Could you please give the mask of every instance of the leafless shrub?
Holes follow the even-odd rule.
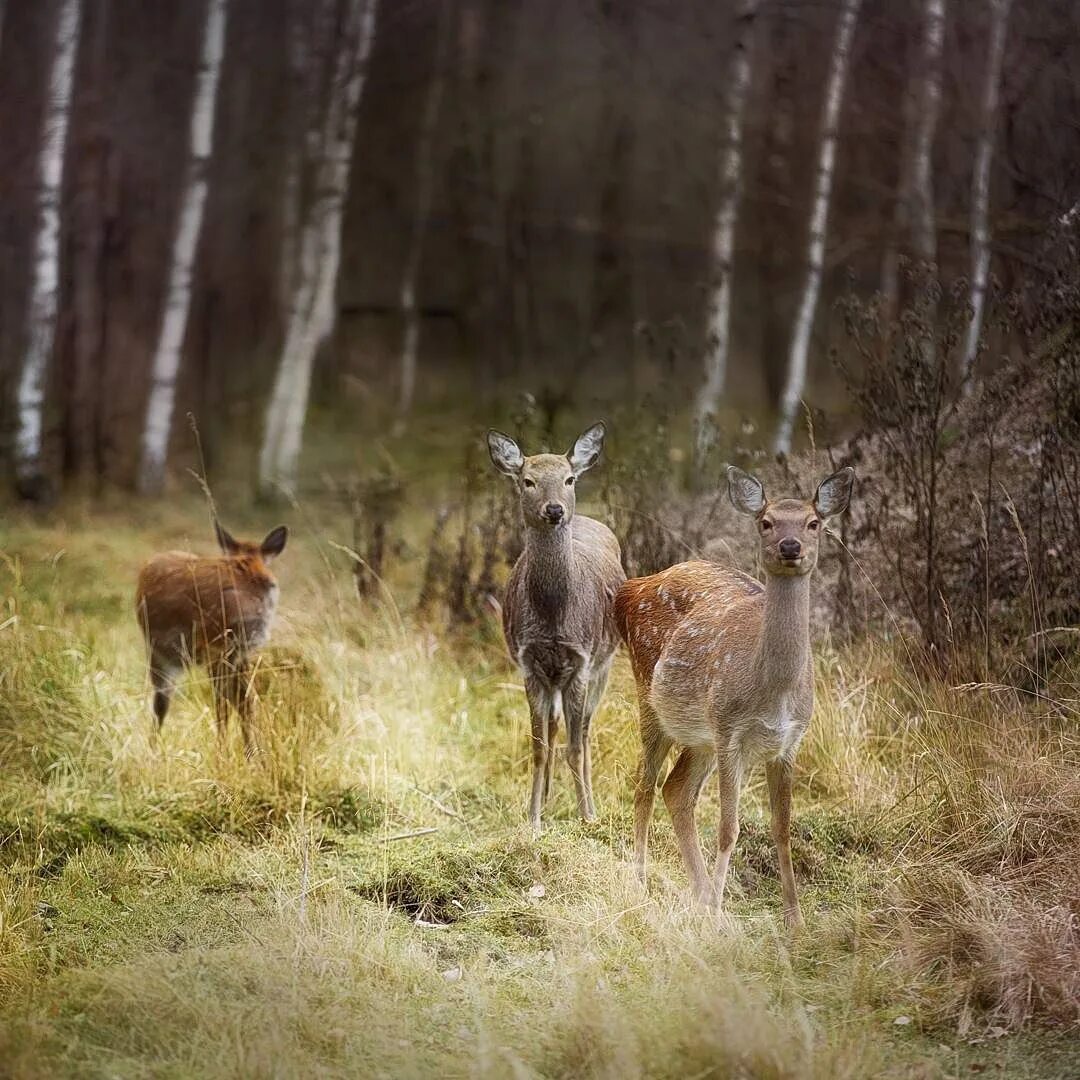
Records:
[[[511,486],[500,483],[489,484],[482,455],[471,445],[462,471],[460,497],[455,503],[441,507],[436,514],[429,539],[421,586],[417,602],[417,615],[426,619],[442,614],[450,625],[464,626],[477,622],[497,607],[497,595],[508,570],[516,560],[522,548],[521,531]]]
[[[450,507],[442,506],[437,511],[428,542],[424,569],[417,601],[417,615],[422,618],[430,616],[441,598],[448,575],[449,561],[445,547],[445,535],[446,527],[451,515]]]
[[[1012,348],[1022,339],[1025,356],[1013,356],[967,395],[956,375],[966,306],[960,286],[944,303],[928,267],[910,268],[911,301],[894,322],[883,320],[877,303],[850,297],[841,303],[850,348],[840,366],[863,423],[847,449],[860,471],[860,493],[849,535],[890,612],[915,629],[927,653],[943,666],[974,665],[985,679],[1025,642],[1042,642],[1046,627],[1074,622],[1080,610],[1057,543],[1080,525],[1080,366],[1076,338],[1076,267],[1065,258],[1044,291],[1062,302],[1060,308],[1019,297],[995,296],[990,336]],[[1045,677],[1046,653],[1027,656],[1020,649],[1021,662],[1038,681]]]
[[[391,525],[401,512],[405,494],[404,487],[399,479],[386,473],[374,477],[357,487],[353,500],[353,548],[359,557],[353,565],[357,594],[361,600],[368,600],[377,595],[386,569],[388,535]]]

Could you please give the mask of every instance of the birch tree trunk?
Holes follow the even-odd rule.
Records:
[[[298,246],[298,267],[286,322],[286,331],[274,384],[267,410],[258,469],[259,492],[269,496],[279,484],[291,487],[295,483],[314,361],[318,349],[334,329],[336,290],[341,244],[341,228],[351,166],[357,117],[375,32],[376,0],[348,0],[346,24],[336,43],[330,91],[319,141],[320,153],[313,189],[314,195],[303,219]]]
[[[418,134],[416,160],[416,199],[410,239],[400,292],[400,304],[404,325],[404,336],[399,366],[400,376],[398,408],[399,421],[411,411],[415,395],[420,329],[417,290],[433,196],[435,145],[441,107],[445,91],[451,8],[449,0],[439,0],[434,66]]]
[[[734,241],[742,184],[742,163],[743,121],[752,75],[752,50],[758,0],[744,0],[738,14],[727,108],[726,127],[720,162],[721,194],[716,217],[713,244],[713,289],[709,305],[703,382],[698,393],[695,409],[695,457],[699,466],[703,463],[716,438],[716,414],[724,387],[730,347]]]
[[[74,73],[81,23],[81,0],[60,0],[56,22],[38,167],[38,214],[28,316],[27,343],[17,391],[16,480],[23,497],[41,497],[44,478],[42,457],[44,397],[49,365],[55,346],[59,299],[60,269],[60,207]]]
[[[905,101],[905,118],[909,144],[905,149],[894,222],[894,232],[883,261],[881,290],[884,298],[884,309],[890,319],[895,317],[899,300],[899,245],[910,237],[912,251],[919,260],[934,265],[937,259],[936,223],[933,190],[933,149],[940,110],[942,87],[942,57],[946,14],[945,0],[925,0],[917,71],[911,76],[915,86]]]
[[[162,487],[175,402],[176,385],[186,333],[191,300],[193,272],[208,191],[208,170],[212,152],[217,93],[224,50],[228,0],[208,0],[199,67],[193,100],[188,161],[165,298],[165,305],[152,365],[152,380],[144,427],[138,487],[142,493],[157,493]]]
[[[989,0],[991,22],[989,52],[981,105],[981,113],[973,177],[970,234],[972,268],[970,290],[971,315],[966,333],[961,375],[964,392],[969,394],[977,358],[984,314],[990,264],[989,204],[991,171],[1002,69],[1011,0]]]
[[[937,264],[936,218],[933,185],[933,150],[942,99],[942,62],[946,15],[946,0],[925,0],[921,64],[922,76],[912,166],[912,236],[914,252],[923,262]]]
[[[332,0],[317,0],[311,7],[303,0],[294,0],[289,12],[287,57],[290,81],[290,100],[287,114],[289,127],[283,188],[280,270],[279,284],[281,310],[290,311],[294,291],[298,285],[302,213],[305,203],[305,172],[318,163],[322,151],[324,103],[322,99],[324,65],[336,30],[336,3]]]
[[[776,453],[789,453],[797,413],[805,386],[810,339],[820,292],[840,113],[861,0],[844,0],[838,24],[826,88],[807,257],[807,271],[802,298],[796,317],[788,363],[787,379],[781,401],[780,414],[773,447]]]

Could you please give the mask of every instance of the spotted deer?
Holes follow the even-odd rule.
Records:
[[[525,528],[525,547],[510,576],[503,606],[503,630],[509,652],[523,672],[531,719],[533,774],[528,813],[532,826],[539,829],[543,803],[550,792],[556,734],[563,719],[567,730],[567,758],[576,788],[578,811],[584,820],[596,819],[591,774],[591,722],[605,688],[619,639],[611,611],[616,591],[625,580],[619,544],[613,533],[598,521],[575,513],[577,480],[600,459],[606,428],[599,422],[583,433],[566,455],[548,454],[525,456],[512,438],[496,431],[488,431],[488,447],[495,467],[516,481]]]
[[[686,562],[651,576],[627,581],[616,595],[615,612],[619,632],[628,647],[638,690],[642,751],[635,788],[635,866],[644,882],[649,831],[659,774],[671,747],[681,750],[661,789],[696,898],[721,909],[729,863],[739,833],[738,800],[749,769],[764,760],[786,921],[793,926],[802,922],[790,852],[792,773],[797,750],[810,722],[814,699],[809,619],[810,581],[825,520],[847,509],[855,475],[848,467],[824,479],[811,502],[794,499],[767,500],[761,481],[734,467],[728,469],[729,498],[738,511],[755,518],[765,583],[732,568],[699,561]],[[694,811],[703,785],[714,769],[718,771],[721,809],[717,864],[710,880],[699,839]]]
[[[215,530],[221,556],[203,557],[180,551],[161,552],[147,561],[139,573],[135,609],[146,641],[153,694],[153,709],[158,731],[164,723],[180,670],[189,665],[207,666],[211,677],[218,733],[225,736],[230,706],[239,717],[246,754],[251,755],[255,749],[251,731],[250,662],[251,652],[268,641],[278,597],[278,584],[268,564],[281,554],[287,540],[287,528],[279,525],[260,544],[237,541],[215,520]]]

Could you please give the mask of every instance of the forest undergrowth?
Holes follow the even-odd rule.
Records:
[[[529,725],[519,676],[507,660],[490,606],[477,602],[468,621],[448,624],[442,607],[414,613],[429,557],[430,499],[407,499],[393,528],[395,554],[366,601],[357,601],[349,510],[338,500],[292,508],[293,538],[280,563],[280,624],[256,674],[260,755],[246,762],[236,732],[218,745],[206,678],[188,678],[159,739],[152,736],[144,661],[131,601],[135,567],[153,549],[212,550],[205,508],[194,497],[143,508],[90,509],[73,501],[45,515],[7,514],[4,524],[0,669],[0,1073],[12,1076],[702,1076],[790,1077],[1067,1076],[1080,1072],[1080,740],[1068,669],[1037,693],[992,682],[956,684],[921,662],[906,637],[881,635],[838,646],[823,632],[816,643],[818,708],[797,769],[794,854],[808,926],[794,937],[783,929],[762,775],[748,786],[728,912],[722,920],[692,908],[667,815],[659,811],[648,889],[639,886],[627,862],[636,735],[633,683],[622,658],[598,718],[594,753],[599,822],[579,823],[563,759],[542,837],[525,826]],[[228,525],[241,536],[272,524],[263,508],[248,508]],[[701,816],[706,847],[714,838],[718,809],[710,787]]]

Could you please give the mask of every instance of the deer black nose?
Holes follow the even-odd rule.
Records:
[[[787,559],[794,559],[799,557],[801,553],[801,544],[797,539],[788,537],[781,540],[778,545],[778,549],[782,558]]]
[[[549,503],[545,508],[544,513],[549,522],[554,524],[559,522],[563,519],[565,512],[564,507],[558,503]]]

